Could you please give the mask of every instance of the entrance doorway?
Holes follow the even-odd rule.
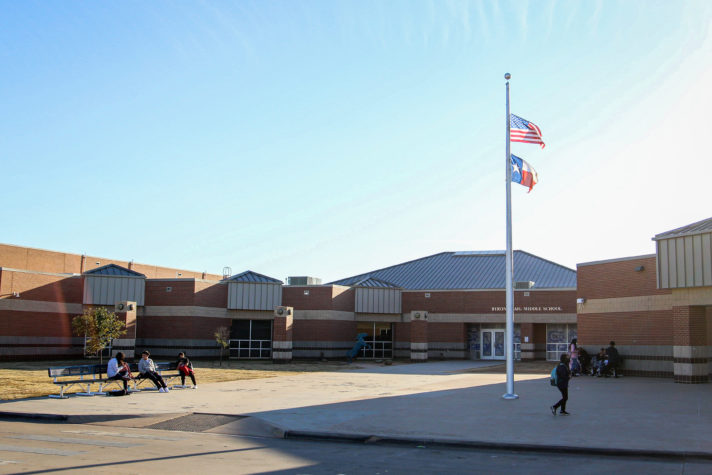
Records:
[[[230,333],[229,352],[230,358],[243,359],[267,359],[271,358],[272,335],[272,320],[233,320]]]
[[[359,354],[359,358],[368,359],[391,359],[393,356],[393,332],[391,323],[375,322],[357,322],[357,333],[364,333],[367,335],[363,340],[371,347],[362,348]]]
[[[481,336],[480,340],[481,344],[481,359],[503,360],[506,356],[505,351],[505,330],[501,329],[483,329],[481,332]]]

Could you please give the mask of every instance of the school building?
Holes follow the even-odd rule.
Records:
[[[173,358],[180,350],[192,357],[218,357],[219,349],[213,334],[222,326],[230,331],[230,358],[269,359],[278,362],[299,358],[344,358],[362,332],[368,345],[359,357],[373,359],[403,358],[418,362],[433,359],[505,359],[505,257],[503,251],[444,252],[328,283],[312,277],[289,277],[286,282],[251,271],[221,275],[95,257],[0,244],[0,359],[73,358],[84,356],[84,337],[72,334],[71,319],[92,306],[107,306],[127,322],[127,333],[112,346],[130,355],[147,347],[157,357]],[[576,271],[524,251],[514,251],[514,358],[557,360],[574,336],[591,353],[615,340],[624,360],[624,374],[667,377],[686,383],[708,382],[712,367],[712,218],[654,236],[656,254],[578,264]]]
[[[624,359],[624,374],[632,375],[668,377],[682,383],[708,383],[712,372],[712,218],[654,235],[655,254],[577,264],[578,287],[577,294],[579,340],[589,352],[597,352],[600,347],[607,347],[609,340],[614,340]]]
[[[249,270],[235,275],[218,275],[0,244],[0,358],[10,359],[82,356],[85,338],[72,334],[71,319],[90,306],[106,305],[126,320],[128,333],[113,346],[130,354],[136,348],[149,348],[155,355],[172,357],[181,349],[193,357],[215,357],[219,352],[213,333],[223,326],[230,330],[230,357],[287,360],[294,358],[344,358],[360,333],[365,333],[368,346],[360,352],[363,359],[407,358],[417,361],[439,358],[504,359],[505,296],[504,287],[505,253],[496,251],[441,253],[326,284],[309,277],[288,278],[288,283]],[[515,251],[515,357],[524,359],[545,358],[556,359],[566,348],[566,341],[576,335],[576,271],[522,251]]]

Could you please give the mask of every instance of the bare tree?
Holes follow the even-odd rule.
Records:
[[[214,334],[215,339],[218,344],[220,348],[220,366],[222,366],[223,354],[224,350],[229,347],[229,331],[226,326],[222,326],[217,328],[216,332]]]

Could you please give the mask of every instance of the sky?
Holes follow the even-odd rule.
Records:
[[[168,1],[48,2],[0,0],[0,201],[4,209],[0,229],[2,243],[220,274],[227,265],[234,275],[247,269],[277,278],[308,275],[331,281],[446,251],[505,249],[506,122],[504,73],[510,73],[510,111],[540,126],[547,148],[513,142],[511,151],[535,167],[540,180],[533,190],[512,184],[513,247],[572,268],[578,263],[655,253],[653,235],[711,217],[707,117],[712,105],[712,1],[560,1],[348,1]]]

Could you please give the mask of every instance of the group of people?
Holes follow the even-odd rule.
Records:
[[[130,394],[128,390],[128,382],[135,379],[131,372],[129,364],[125,361],[123,352],[118,352],[115,357],[109,360],[107,367],[107,378],[111,380],[123,381],[123,388],[122,395],[126,395]],[[161,393],[168,393],[169,389],[166,384],[161,375],[157,372],[155,364],[150,357],[150,352],[146,350],[142,352],[141,359],[138,364],[139,378],[143,378],[150,379],[156,386]],[[181,376],[181,385],[185,387],[185,380],[186,376],[190,377],[193,389],[197,389],[197,385],[192,364],[183,352],[179,352],[176,364],[177,369]]]
[[[615,342],[611,340],[610,345],[607,349],[601,348],[599,352],[591,358],[583,348],[578,347],[576,338],[573,338],[569,346],[569,368],[572,377],[578,376],[584,374],[588,374],[599,377],[603,376],[608,377],[612,370],[616,369],[620,362],[620,356],[615,346]]]
[[[577,338],[573,338],[570,345],[568,353],[563,353],[560,357],[560,362],[555,369],[556,381],[556,385],[561,394],[561,399],[554,405],[550,407],[552,414],[556,415],[558,410],[560,415],[570,415],[566,410],[566,405],[568,398],[568,388],[570,378],[584,373],[584,366],[580,360],[585,351],[577,346]],[[601,348],[597,355],[592,358],[590,362],[591,368],[591,375],[600,377],[603,375],[607,377],[611,370],[615,370],[621,360],[614,341],[610,341],[610,345],[607,349]]]

